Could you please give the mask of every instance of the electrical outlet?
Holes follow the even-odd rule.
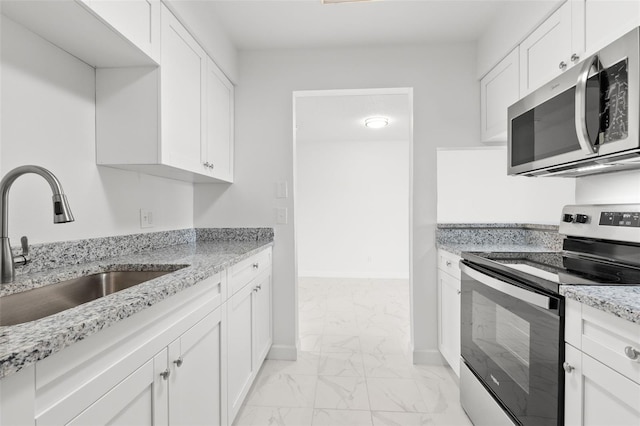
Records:
[[[153,217],[153,213],[151,210],[145,209],[140,209],[140,227],[143,228],[150,228],[154,226]]]

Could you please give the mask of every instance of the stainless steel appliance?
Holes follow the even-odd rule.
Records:
[[[564,389],[564,298],[560,294],[560,287],[566,285],[640,285],[640,204],[621,205],[574,205],[563,208],[559,231],[566,236],[561,253],[523,252],[463,253],[461,264],[462,275],[461,316],[461,350],[462,354],[460,384],[462,404],[475,425],[562,425]]]
[[[509,175],[548,176],[577,176],[625,169],[640,168],[640,30],[637,28],[522,99],[508,108],[508,171]]]

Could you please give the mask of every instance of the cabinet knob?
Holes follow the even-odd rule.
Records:
[[[631,346],[627,346],[626,348],[625,346],[625,355],[631,360],[638,360],[640,357],[640,351]]]
[[[173,361],[173,362],[177,367],[181,367],[183,363],[183,359],[184,358],[180,357],[178,359]]]
[[[203,165],[208,168],[210,165],[208,162],[204,162]]]
[[[461,294],[461,290],[456,290],[457,294],[460,295]]]
[[[450,267],[452,264],[453,263],[449,260],[448,260],[445,262],[446,266]]]
[[[259,267],[259,263],[253,263],[253,265],[252,265],[254,269],[258,269]]]
[[[168,380],[168,379],[170,375],[170,371],[168,369],[160,373],[160,375],[164,380]]]
[[[564,70],[567,66],[566,62],[562,61],[559,64],[559,69]]]
[[[577,62],[580,58],[579,54],[573,53],[570,58],[572,62]]]
[[[567,373],[571,373],[575,368],[568,363],[569,362],[564,362],[563,364],[563,368]]]

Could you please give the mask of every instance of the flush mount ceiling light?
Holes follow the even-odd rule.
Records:
[[[385,127],[389,124],[389,120],[387,117],[377,116],[375,117],[370,117],[365,119],[364,122],[365,126],[369,128],[373,128],[376,129]]]

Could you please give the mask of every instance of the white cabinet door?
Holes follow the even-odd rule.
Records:
[[[226,409],[223,404],[223,396],[226,391],[226,384],[224,380],[224,373],[225,369],[223,349],[224,343],[223,311],[222,306],[211,313],[187,331],[169,346],[169,361],[171,370],[169,392],[169,424],[174,425],[219,425],[226,424],[223,414]]]
[[[168,391],[167,381],[159,374],[167,370],[167,351],[166,348],[152,359],[147,362],[73,419],[66,424],[71,426],[98,425],[154,425],[168,425],[168,415],[166,402]]]
[[[228,369],[228,391],[227,395],[228,401],[228,413],[229,423],[232,423],[242,403],[250,388],[257,369],[255,361],[254,317],[254,287],[248,284],[231,297],[227,303],[228,347],[227,351]]]
[[[586,50],[592,53],[612,42],[634,28],[640,25],[640,1],[628,0],[586,0],[585,24],[586,38]]]
[[[584,26],[580,18],[584,9],[584,2],[568,1],[563,5],[528,36],[520,45],[520,87],[522,96],[529,93],[563,72],[578,61],[584,50]]]
[[[438,301],[439,323],[438,332],[439,350],[456,374],[459,376],[460,350],[460,289],[461,285],[460,280],[456,279],[442,270],[438,270]]]
[[[519,81],[520,77],[519,70],[519,52],[517,47],[487,74],[480,82],[481,88],[481,138],[482,142],[507,142],[507,108],[519,99]]]
[[[254,281],[256,290],[255,293],[255,336],[256,342],[255,346],[256,350],[256,365],[261,365],[270,349],[272,342],[272,314],[271,310],[272,304],[272,276],[270,268],[269,273],[262,275]]]
[[[157,62],[160,62],[160,0],[83,0],[95,13],[124,36],[146,54]]]
[[[207,77],[207,122],[206,136],[202,156],[210,169],[212,176],[228,182],[233,182],[234,140],[234,88],[232,84],[212,60],[208,58]]]
[[[567,344],[565,348],[565,424],[569,426],[578,425],[596,425],[635,426],[640,424],[640,384],[636,383],[587,355]]]
[[[201,146],[204,135],[205,102],[204,92],[207,57],[204,51],[170,11],[163,4],[161,18],[161,130],[162,145],[161,156],[162,163],[185,170],[200,173],[208,171],[201,160]]]

